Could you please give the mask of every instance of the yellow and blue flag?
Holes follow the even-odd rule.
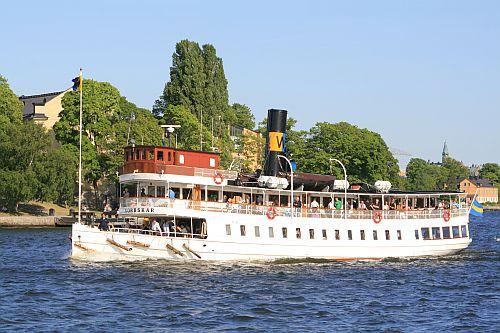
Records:
[[[74,92],[75,91],[81,91],[82,87],[83,81],[81,74],[77,77],[72,80],[73,84],[72,88]]]
[[[483,217],[483,205],[476,200],[474,200],[471,206],[470,214],[477,217]]]

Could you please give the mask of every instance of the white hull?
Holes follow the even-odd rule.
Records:
[[[268,260],[287,258],[311,258],[341,260],[378,260],[391,257],[397,258],[449,255],[467,248],[471,241],[468,235],[468,216],[457,216],[446,222],[441,219],[408,220],[404,219],[384,220],[377,224],[370,220],[353,220],[302,218],[291,219],[279,216],[272,221],[263,216],[207,212],[195,212],[206,218],[208,235],[207,239],[150,235],[126,230],[100,231],[95,227],[78,224],[73,224],[72,235],[72,256],[76,258],[100,257],[104,259],[155,258],[178,260]],[[416,240],[415,231],[422,228],[447,227],[457,226],[461,231],[464,225],[467,231],[459,237],[447,239],[422,239],[422,235]],[[297,240],[295,228],[301,228],[301,238]],[[128,241],[149,245],[149,247],[127,244]],[[240,225],[245,225],[245,236],[241,235]],[[287,228],[287,238],[283,237],[281,228]],[[269,237],[269,227],[273,228],[274,237]],[[314,229],[314,239],[310,238],[309,229]],[[378,239],[373,239],[373,230],[377,231]],[[339,231],[340,239],[335,238],[335,230]],[[227,225],[230,225],[231,235],[227,235]],[[364,230],[365,240],[361,240],[361,230]],[[255,234],[255,227],[259,228],[259,238]],[[385,237],[386,229],[390,234],[390,240]],[[351,230],[352,239],[348,239],[348,230]],[[326,239],[323,238],[323,230],[326,230]],[[172,247],[181,253],[174,253]],[[400,230],[401,239],[397,238]],[[119,245],[130,249],[123,249]],[[172,248],[167,248],[168,243]]]

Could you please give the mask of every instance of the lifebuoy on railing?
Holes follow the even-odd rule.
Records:
[[[267,218],[271,220],[273,220],[275,218],[276,214],[276,209],[273,207],[269,207],[266,213]]]
[[[378,211],[375,211],[373,214],[373,221],[377,224],[381,222],[382,218],[382,212]]]
[[[450,211],[448,210],[444,210],[443,213],[443,218],[445,222],[448,222],[450,220],[451,216]]]
[[[214,179],[214,183],[218,185],[222,184],[224,178],[222,174],[220,172],[216,172],[213,178]]]

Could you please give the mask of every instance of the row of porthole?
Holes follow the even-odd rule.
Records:
[[[302,239],[302,228],[295,228],[295,239]],[[240,225],[240,235],[244,237],[248,234],[245,225]],[[261,237],[260,226],[254,226],[254,234],[256,238]],[[275,238],[274,227],[268,227],[268,238]],[[341,240],[341,235],[340,230],[336,229],[334,231],[334,240]],[[282,238],[288,238],[288,228],[286,227],[281,228],[282,234]],[[326,229],[321,229],[321,238],[326,241],[328,238]],[[309,229],[309,239],[315,239],[315,229]],[[231,229],[231,225],[226,224],[226,235],[230,236],[232,234]],[[347,240],[353,240],[353,235],[352,230],[347,230]],[[365,230],[360,230],[360,240],[366,240],[366,235]],[[378,231],[373,229],[372,234],[373,240],[378,240]],[[390,241],[391,235],[390,230],[385,230],[385,239]],[[396,234],[398,240],[402,240],[401,230],[397,230]]]
[[[420,239],[420,234],[422,235],[422,239],[426,240],[431,239],[444,239],[467,237],[468,234],[466,225],[462,225],[460,230],[458,226],[453,226],[450,234],[450,227],[445,227],[421,228],[420,233],[418,229],[415,230],[415,239]],[[296,239],[302,239],[302,228],[295,228],[295,235]],[[256,238],[261,237],[260,226],[254,226],[254,234]],[[247,234],[246,225],[240,225],[240,236],[246,236]],[[274,227],[268,227],[268,238],[275,238]],[[336,229],[334,231],[334,240],[341,240],[340,230]],[[282,227],[282,238],[288,238],[288,227]],[[326,241],[328,238],[326,229],[321,229],[321,238]],[[315,229],[309,229],[309,239],[315,239]],[[372,230],[372,240],[378,240],[378,230]],[[366,235],[365,230],[360,230],[360,240],[366,240]],[[353,237],[352,230],[347,230],[347,239],[352,241]],[[385,239],[390,241],[391,237],[390,230],[385,230]],[[402,235],[401,230],[396,230],[396,236],[398,240],[402,240]],[[226,224],[226,235],[231,235],[231,225]],[[432,238],[431,237],[430,229],[432,232]]]

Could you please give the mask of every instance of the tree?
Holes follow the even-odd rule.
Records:
[[[412,158],[408,164],[406,169],[407,185],[408,189],[413,190],[432,190],[441,189],[443,182],[444,178],[442,170],[440,166],[438,165],[431,164],[421,159],[417,158]]]
[[[236,120],[233,122],[245,128],[254,130],[255,126],[255,118],[252,113],[249,107],[243,104],[235,103],[230,107],[233,109],[233,112]]]
[[[462,163],[450,157],[445,157],[442,164],[442,182],[439,183],[440,187],[444,189],[446,188],[454,190],[457,188],[459,181],[468,176],[469,172],[468,168]]]
[[[35,173],[31,170],[31,166],[28,170],[21,171],[4,169],[0,168],[0,206],[5,206],[10,211],[17,212],[19,203],[25,201],[31,200],[35,192],[35,188],[33,185],[36,181]]]
[[[19,100],[19,99],[10,88],[10,87],[7,81],[4,77],[0,75],[0,128],[4,128],[5,125],[10,122],[15,123],[20,123],[22,119],[22,112],[23,104]]]
[[[148,110],[138,108],[121,96],[118,90],[109,83],[90,80],[83,80],[83,121],[82,158],[85,178],[93,186],[97,208],[99,195],[98,185],[106,176],[115,181],[117,168],[123,163],[123,147],[133,138],[137,143],[152,144],[160,144],[162,133],[157,121]],[[60,119],[54,126],[55,137],[74,154],[78,157],[79,135],[79,92],[68,92],[63,98],[62,102],[63,110],[60,114]]]
[[[390,152],[386,144],[379,134],[342,122],[335,124],[323,122],[315,125],[306,135],[301,138],[300,149],[296,151],[294,157],[297,161],[297,166],[300,171],[319,173],[329,173],[331,168],[336,177],[343,178],[343,173],[340,166],[330,162],[330,158],[336,158],[343,162],[346,168],[348,176],[351,181],[361,181],[372,183],[377,180],[389,180],[398,185],[399,180],[397,161]]]
[[[480,172],[480,177],[483,178],[487,179],[494,183],[496,186],[500,186],[500,165],[496,163],[486,163],[481,167]]]

